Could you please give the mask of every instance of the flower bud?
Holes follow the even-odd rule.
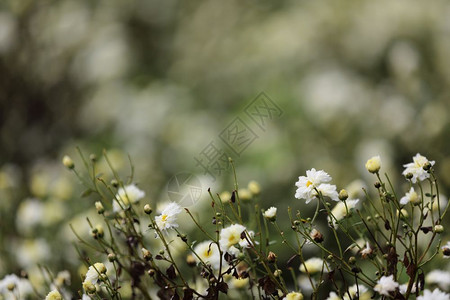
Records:
[[[150,277],[153,277],[155,274],[155,270],[154,269],[150,269],[146,272],[148,273]]]
[[[351,256],[348,261],[350,265],[354,265],[356,262],[356,258],[353,256]]]
[[[119,185],[118,181],[116,179],[112,179],[110,183],[113,187],[117,188]]]
[[[426,171],[430,170],[432,166],[430,162],[428,161],[426,162],[425,162],[422,168]]]
[[[276,207],[270,207],[270,208],[266,210],[263,214],[264,217],[268,220],[272,222],[276,221],[276,217],[277,209]]]
[[[92,294],[96,292],[96,288],[94,284],[90,281],[84,281],[83,283],[83,287],[85,291],[89,294]]]
[[[145,204],[144,207],[144,212],[149,215],[150,214],[151,214],[153,210],[152,209],[150,205],[149,204]]]
[[[73,169],[74,167],[74,163],[72,159],[67,155],[66,154],[63,158],[62,163],[63,161],[63,165],[69,169]]]
[[[365,165],[366,169],[371,173],[378,173],[381,167],[381,161],[380,156],[374,156],[367,161]]]
[[[247,189],[241,189],[238,191],[239,197],[240,200],[246,202],[244,201],[249,201],[251,200],[253,196],[251,192]]]
[[[338,196],[341,201],[344,201],[348,199],[348,192],[344,189],[342,189],[339,193],[339,195]]]
[[[441,225],[439,224],[434,226],[434,231],[437,233],[442,233],[444,231],[444,227]]]
[[[261,190],[260,187],[259,183],[255,181],[250,181],[248,184],[248,189],[252,195],[259,195]]]
[[[310,234],[310,236],[315,242],[320,243],[324,241],[323,236],[320,231],[316,230],[318,229],[313,229]]]
[[[406,209],[402,209],[400,210],[401,211],[397,210],[397,217],[401,217],[399,218],[404,219],[408,218],[408,211],[407,213]]]
[[[10,282],[12,283],[7,284],[7,286],[6,286],[8,290],[12,292],[15,288],[16,286],[14,282]]]
[[[267,257],[267,259],[269,263],[273,263],[276,262],[277,258],[277,256],[274,252],[270,251]]]
[[[273,274],[274,274],[275,277],[277,277],[281,276],[282,272],[280,269],[276,269]]]
[[[377,180],[374,184],[375,188],[379,189],[381,187],[381,183],[378,181]]]
[[[108,256],[108,260],[111,262],[113,262],[117,259],[115,254],[113,253],[109,253]]]
[[[409,180],[413,178],[413,174],[411,173],[407,173],[405,176],[405,178]]]
[[[90,154],[90,157],[89,157],[92,162],[96,162],[97,160],[97,156],[94,154]]]
[[[189,254],[188,256],[187,254],[186,261],[187,265],[191,267],[195,267],[196,265],[196,261],[195,257],[191,254]]]
[[[96,201],[95,203],[95,207],[98,213],[99,214],[103,214],[105,212],[105,208],[104,207],[100,201]]]
[[[152,255],[149,250],[145,249],[147,248],[143,248],[141,249],[143,256],[143,257],[146,261],[150,261],[152,259]]]

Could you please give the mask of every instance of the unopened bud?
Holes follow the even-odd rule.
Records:
[[[153,277],[155,274],[155,270],[153,269],[149,269],[148,272],[147,272],[150,277]]]
[[[339,195],[338,196],[341,201],[344,201],[348,199],[348,192],[344,189],[342,189],[339,193]]]
[[[245,254],[241,252],[242,253],[239,253],[237,258],[241,261],[245,260]]]
[[[367,161],[365,165],[366,169],[371,173],[378,173],[381,167],[381,161],[380,156],[374,156]]]
[[[261,190],[259,183],[255,181],[250,181],[248,184],[248,189],[252,195],[259,195]]]
[[[377,180],[374,184],[375,188],[379,189],[381,187],[381,183],[378,181]]]
[[[442,233],[444,231],[444,227],[441,225],[439,224],[434,226],[434,231],[437,233]]]
[[[423,169],[426,171],[430,170],[432,166],[430,162],[429,161],[425,162],[425,164],[423,165]]]
[[[153,210],[152,209],[150,205],[149,204],[145,204],[144,207],[144,212],[149,215],[150,214],[151,214]]]
[[[111,263],[112,262],[116,261],[117,257],[116,256],[114,253],[110,253],[109,255],[108,253],[108,259]]]
[[[63,161],[63,165],[69,169],[73,169],[74,167],[74,163],[72,159],[67,155],[66,154],[63,158],[62,163]]]
[[[7,284],[7,286],[6,286],[8,290],[12,292],[15,288],[16,287],[15,283],[11,282],[12,283]]]
[[[96,162],[97,160],[97,156],[94,154],[90,154],[90,157],[89,157],[92,162]]]
[[[275,277],[277,277],[281,276],[282,272],[280,269],[276,269],[273,274],[274,274]]]
[[[413,174],[411,173],[407,173],[405,176],[405,178],[409,180],[413,178]]]
[[[320,243],[324,241],[323,236],[321,232],[316,229],[313,229],[310,234],[310,236],[315,242]]]
[[[353,256],[351,256],[348,261],[350,265],[354,265],[356,262],[356,258]]]
[[[267,259],[269,263],[273,263],[276,262],[277,258],[277,256],[274,252],[270,251],[267,257]]]
[[[105,211],[105,209],[103,205],[100,201],[96,201],[95,203],[95,207],[98,213],[99,214],[103,214]]]
[[[186,260],[187,265],[191,267],[192,267],[196,266],[196,262],[195,258],[192,254],[188,254],[190,255],[187,255]]]
[[[145,248],[143,248],[141,249],[143,256],[143,257],[146,261],[150,261],[152,259],[152,255],[150,251]]]

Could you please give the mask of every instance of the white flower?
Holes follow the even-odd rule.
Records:
[[[93,299],[89,296],[85,294],[82,295],[82,300],[90,300]]]
[[[404,165],[405,169],[402,174],[405,176],[409,173],[413,175],[411,179],[412,182],[416,184],[417,180],[422,181],[430,177],[430,174],[425,170],[423,168],[426,163],[430,163],[432,167],[435,163],[435,161],[430,161],[425,157],[417,153],[413,158],[413,162]]]
[[[222,250],[227,251],[232,246],[236,244],[241,242],[241,235],[246,229],[245,227],[239,224],[235,224],[225,228],[223,228],[220,233],[220,238],[219,243]]]
[[[210,264],[212,268],[217,269],[221,268],[220,267],[220,253],[217,244],[216,244],[211,241],[205,241],[200,243],[195,246],[194,251],[198,256],[199,257],[195,256],[196,262],[200,262],[199,258],[204,262]],[[225,261],[222,261],[222,269],[224,266]]]
[[[132,184],[131,184],[118,189],[118,191],[113,202],[113,208],[114,212],[117,212],[123,209],[127,208],[132,204],[136,203],[145,196],[145,192],[139,189],[136,185]]]
[[[420,202],[420,198],[418,194],[415,191],[413,187],[411,187],[409,191],[400,199],[400,203],[401,205],[405,205],[409,203],[416,204]]]
[[[90,282],[92,284],[96,284],[99,278],[99,275],[102,274],[106,273],[107,270],[104,264],[102,263],[96,263],[92,266],[90,266],[86,274],[85,280],[84,280],[83,284]]]
[[[323,271],[324,273],[328,272],[328,267],[326,263],[321,258],[313,257],[300,264],[300,266],[299,270],[304,273],[314,274],[315,273],[321,272]]]
[[[327,184],[333,179],[325,171],[321,170],[317,171],[313,168],[310,170],[306,171],[306,176],[300,176],[298,181],[294,184],[298,187],[295,194],[295,198],[300,199],[305,199],[307,204],[317,196],[317,190],[324,196],[328,196],[335,201],[339,201],[337,190],[335,185]]]
[[[165,230],[180,226],[176,223],[177,217],[177,215],[182,211],[181,207],[177,204],[173,202],[172,202],[166,206],[163,210],[159,216],[155,217],[155,221],[157,225],[160,230]]]
[[[369,300],[371,297],[371,295],[366,286],[362,285],[358,285],[354,284],[354,285],[348,288],[348,293],[345,293],[343,297],[344,300],[350,300],[354,299],[365,300]],[[350,295],[352,297],[349,297],[349,293]],[[356,296],[359,295],[359,297]]]
[[[359,199],[352,200],[348,200],[339,202],[335,206],[331,211],[332,216],[328,216],[328,221],[333,223],[333,225],[336,229],[339,221],[343,219],[347,216],[347,213],[351,215],[352,210],[355,208],[359,201]]]
[[[450,241],[448,242],[447,243],[447,244],[441,247],[441,248],[443,252],[444,258],[450,258]]]
[[[283,299],[284,300],[303,300],[304,298],[302,293],[296,292],[291,292],[287,294]]]
[[[276,219],[277,208],[272,206],[263,213],[263,216],[267,219],[271,221],[275,221]]]
[[[367,161],[365,165],[366,169],[371,173],[376,173],[380,170],[381,166],[381,161],[380,156],[374,156]]]
[[[330,293],[327,299],[325,300],[341,300],[341,298],[334,292],[330,292]]]
[[[403,284],[399,286],[399,290],[401,294],[406,294],[408,286],[408,283],[404,283],[406,284]],[[416,291],[416,285],[414,282],[411,289],[411,293],[415,293]]]
[[[11,289],[13,289],[15,293],[16,294],[20,294],[24,299],[28,295],[32,294],[33,290],[31,285],[29,281],[25,279],[21,278],[14,274],[9,274],[4,277],[0,282],[0,294],[4,294],[4,295],[8,294]]]
[[[51,291],[46,297],[45,300],[62,300],[62,296],[61,295],[58,291],[59,290],[55,290]]]
[[[442,289],[447,291],[450,286],[450,273],[446,271],[440,270],[433,270],[426,275],[425,280],[428,284],[436,284]]]
[[[436,289],[432,292],[429,290],[424,290],[424,292],[422,296],[417,297],[417,300],[450,300],[450,295],[439,290],[440,289]]]
[[[382,276],[377,282],[377,283],[374,288],[375,291],[382,295],[389,296],[389,293],[395,291],[395,290],[399,285],[398,283],[394,281],[393,276],[394,275],[389,275],[391,276]]]
[[[373,249],[370,246],[369,242],[367,240],[366,245],[366,247],[360,251],[361,257],[365,259],[366,258],[372,254],[373,253]]]

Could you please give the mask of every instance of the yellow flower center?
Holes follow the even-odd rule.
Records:
[[[210,257],[212,255],[212,251],[208,249],[204,251],[203,256],[206,257]]]
[[[312,185],[312,183],[309,179],[306,183],[306,187],[310,187],[308,186]]]
[[[162,222],[166,222],[168,217],[169,216],[165,214],[164,213],[161,217]]]

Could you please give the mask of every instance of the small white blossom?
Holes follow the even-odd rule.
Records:
[[[62,296],[61,295],[58,291],[59,290],[55,290],[51,291],[46,297],[45,300],[62,300]]]
[[[145,196],[145,192],[139,189],[136,185],[132,184],[131,184],[118,189],[118,191],[113,202],[113,211],[116,212],[120,211],[127,208],[132,204],[136,203]]]
[[[367,246],[360,251],[361,257],[365,259],[366,258],[372,254],[373,253],[373,249],[370,246],[369,242],[367,240],[366,245]]]
[[[442,289],[447,291],[450,286],[450,272],[445,271],[441,270],[433,270],[426,275],[425,280],[428,284],[436,284]]]
[[[159,216],[155,217],[155,220],[156,224],[160,230],[166,230],[171,228],[175,228],[179,226],[176,222],[177,218],[177,215],[182,211],[181,207],[177,204],[173,202],[172,202],[166,206],[163,210]]]
[[[389,296],[389,293],[395,291],[399,284],[393,279],[393,275],[389,275],[391,276],[382,276],[377,282],[377,283],[374,288],[375,291],[382,295]]]
[[[435,161],[430,161],[425,157],[418,153],[413,157],[413,161],[412,163],[404,164],[405,169],[402,174],[405,176],[409,173],[413,176],[411,179],[412,182],[416,184],[417,180],[422,181],[430,177],[430,174],[425,170],[423,168],[426,163],[430,163],[432,167],[435,163]]]
[[[298,181],[294,184],[298,187],[295,194],[295,198],[300,199],[305,199],[307,204],[317,197],[318,191],[324,196],[330,197],[333,201],[339,201],[338,194],[336,186],[328,183],[332,180],[331,176],[322,170],[317,171],[313,168],[310,170],[306,171],[306,176],[300,176]]]
[[[267,219],[271,221],[274,221],[276,218],[277,208],[272,206],[263,213],[263,216]]]
[[[424,290],[424,292],[422,296],[417,297],[417,300],[450,300],[450,295],[439,290],[440,289],[436,289],[432,292],[429,290]]]
[[[205,241],[200,243],[195,246],[194,251],[199,257],[195,256],[196,262],[200,262],[199,258],[204,262],[210,264],[212,268],[217,269],[221,268],[220,267],[220,253],[217,244],[216,244],[211,241]],[[222,264],[222,268],[224,268],[224,264],[225,262],[223,259]]]
[[[283,299],[284,300],[303,300],[304,298],[302,293],[296,292],[291,292],[287,294]]]
[[[335,206],[331,211],[332,216],[328,216],[328,221],[333,223],[333,225],[336,229],[338,225],[338,222],[346,217],[347,217],[347,213],[350,214],[354,208],[355,208],[359,201],[359,199],[352,200],[348,200],[339,202]]]
[[[326,297],[326,300],[341,300],[341,299],[336,293],[332,291],[329,295],[327,299]]]
[[[313,257],[300,264],[300,266],[299,270],[304,273],[314,274],[323,271],[324,273],[328,272],[327,264],[321,258]]]
[[[408,286],[408,283],[406,283],[401,285],[400,284],[399,289],[400,293],[404,295],[405,294],[406,294]],[[413,284],[410,292],[413,293],[417,292],[416,291],[416,285],[414,282]]]
[[[105,265],[102,263],[95,263],[94,265],[89,267],[88,271],[87,271],[85,279],[83,283],[91,282],[90,283],[92,284],[96,284],[98,281],[100,273],[101,274],[103,274],[107,272]]]
[[[0,282],[0,296],[1,294],[5,295],[9,294],[10,289],[13,288],[16,294],[20,294],[21,296],[25,298],[33,292],[32,286],[28,280],[21,278],[14,274],[9,274],[4,277]]]
[[[348,288],[348,293],[345,293],[343,297],[344,300],[349,300],[356,299],[363,300],[367,300],[371,299],[371,293],[369,292],[367,287],[363,285],[357,285],[355,284]],[[349,293],[350,295],[352,297],[349,297]]]
[[[240,243],[241,241],[241,235],[246,229],[243,225],[237,224],[233,224],[226,228],[221,229],[219,243],[222,250],[226,251],[236,244]]]
[[[409,191],[400,199],[400,203],[401,205],[405,205],[409,203],[416,204],[420,202],[420,198],[418,194],[416,192],[412,186]]]

